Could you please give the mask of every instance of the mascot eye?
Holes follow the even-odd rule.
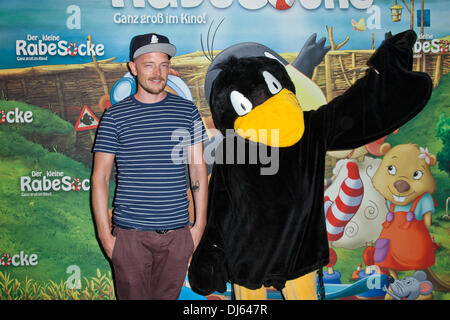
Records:
[[[396,173],[396,167],[392,165],[388,166],[388,173],[391,175],[395,175]]]
[[[416,180],[422,179],[420,178],[423,176],[423,172],[419,170],[418,169],[415,173],[414,171],[413,178]]]
[[[276,94],[282,90],[282,86],[280,83],[273,75],[266,71],[265,70],[262,74],[265,80],[270,92],[273,94]]]
[[[267,57],[273,59],[277,61],[284,66],[283,62],[281,61],[275,56],[269,52],[265,51],[264,54]]]
[[[237,91],[232,91],[230,95],[230,99],[233,106],[236,112],[239,116],[242,116],[250,112],[253,108],[253,106],[249,99],[248,99],[241,93]]]

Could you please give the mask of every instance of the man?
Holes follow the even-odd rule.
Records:
[[[152,33],[136,36],[131,40],[129,69],[137,79],[137,92],[106,110],[100,123],[94,148],[94,164],[92,176],[92,204],[99,238],[106,254],[112,261],[115,278],[116,295],[118,299],[178,299],[187,270],[188,261],[200,241],[206,222],[207,188],[207,172],[203,157],[203,139],[205,130],[197,109],[193,103],[164,90],[168,77],[171,57],[175,55],[176,49],[165,36]],[[108,214],[109,192],[109,183],[114,161],[117,167],[117,186],[114,202],[113,231],[111,232]],[[189,220],[185,165],[188,161],[195,211],[195,225],[190,229]],[[182,153],[184,161],[179,161],[177,149],[181,147],[188,152]]]

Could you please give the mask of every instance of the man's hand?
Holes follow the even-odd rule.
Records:
[[[104,236],[100,239],[102,246],[106,254],[110,260],[112,259],[112,255],[114,248],[116,240],[116,236],[115,238],[114,236],[110,234]]]
[[[191,235],[193,239],[194,245],[194,251],[195,251],[202,237],[204,230],[205,227],[204,226],[200,226],[196,224],[190,229]]]

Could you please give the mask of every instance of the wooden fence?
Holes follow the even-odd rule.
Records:
[[[115,57],[110,59],[83,64],[38,66],[25,68],[0,70],[0,88],[2,97],[11,100],[22,101],[51,110],[70,122],[75,123],[84,105],[88,106],[93,112],[99,115],[104,111],[101,105],[101,99],[108,95],[114,83],[128,71],[126,63],[114,62]],[[359,78],[364,75],[368,58],[373,54],[374,50],[335,50],[329,52],[314,72],[313,79],[323,91],[328,101],[344,92]],[[204,96],[204,79],[210,62],[206,59],[200,51],[173,58],[172,65],[189,87],[202,116],[206,117],[210,115],[209,108]],[[423,57],[414,59],[414,70],[423,70],[431,76],[435,85],[439,82],[440,77],[450,71],[450,53],[440,53],[438,54],[428,54]],[[284,53],[283,57],[290,62],[295,59],[297,53]]]

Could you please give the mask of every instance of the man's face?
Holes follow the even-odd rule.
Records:
[[[151,94],[159,94],[164,90],[168,77],[170,66],[170,61],[167,54],[160,52],[150,52],[142,55],[136,58],[134,62],[130,62],[129,65],[133,75],[137,77],[138,85],[147,92]]]

